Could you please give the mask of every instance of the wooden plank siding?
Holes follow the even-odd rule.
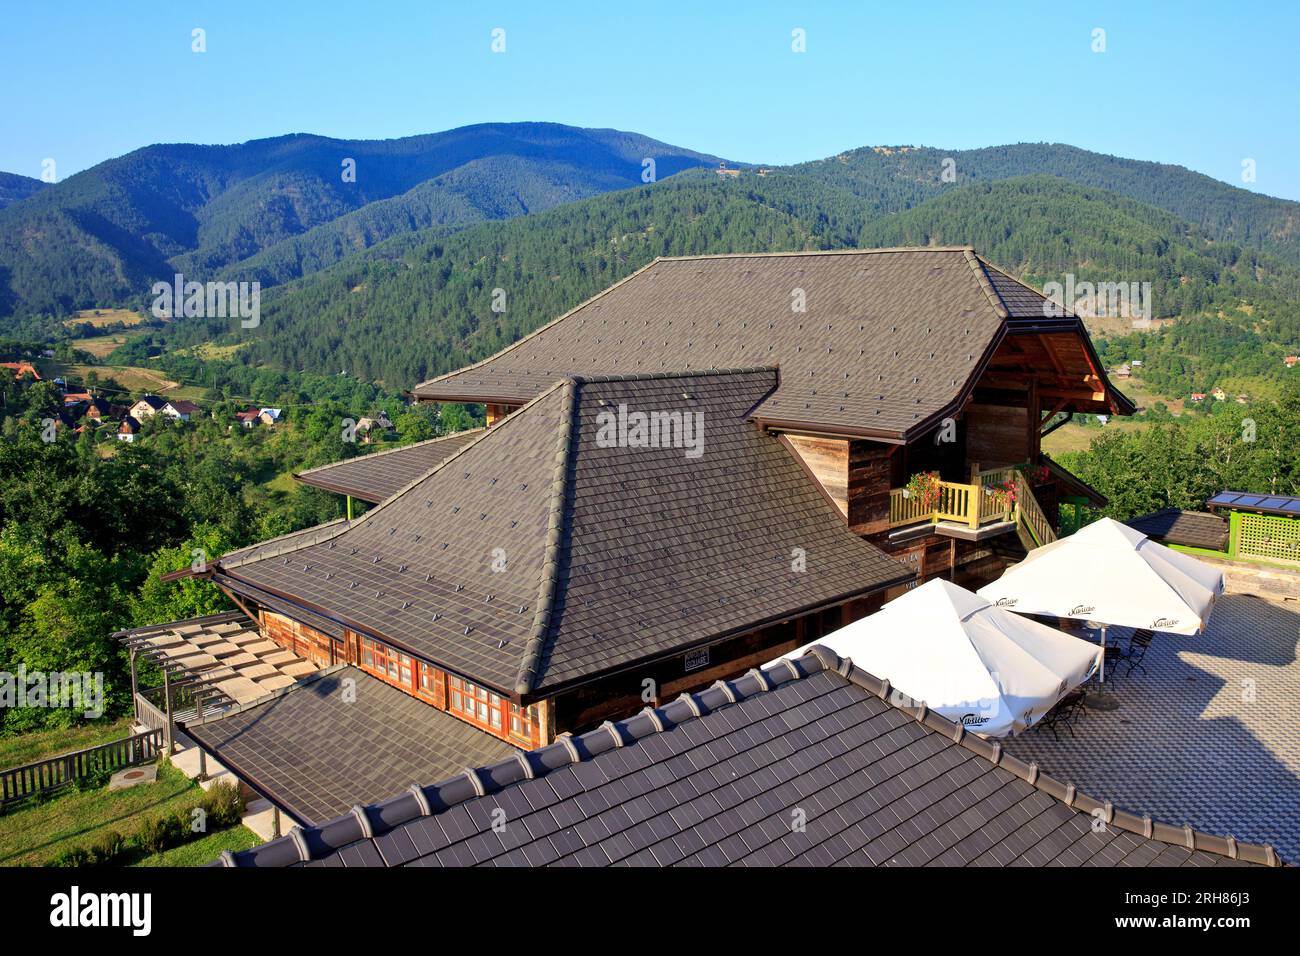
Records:
[[[972,403],[965,409],[965,425],[968,460],[979,462],[984,469],[1033,460],[1035,449],[1031,448],[1029,437],[1031,419],[1027,408]],[[1037,434],[1036,415],[1031,429]]]
[[[263,609],[259,613],[259,622],[262,635],[270,639],[281,646],[322,667],[327,667],[343,661],[337,658],[341,645],[329,636],[280,614]],[[347,662],[355,663],[354,657],[348,655]]]
[[[858,534],[868,534],[889,529],[890,491],[893,482],[894,460],[898,447],[874,442],[858,440],[849,443],[847,464],[848,516],[849,527]]]
[[[788,434],[786,438],[806,469],[821,486],[823,490],[844,516],[849,516],[850,468],[850,445],[854,443],[841,439],[819,438]]]

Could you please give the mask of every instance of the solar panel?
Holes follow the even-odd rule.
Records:
[[[1300,497],[1279,495],[1270,495],[1230,491],[1224,490],[1207,499],[1207,506],[1221,506],[1294,516],[1300,516]]]

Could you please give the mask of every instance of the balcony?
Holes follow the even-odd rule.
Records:
[[[944,481],[934,477],[919,491],[900,488],[890,489],[889,512],[889,529],[916,527],[919,531],[928,524],[931,532],[967,540],[980,540],[1015,530],[1020,532],[1027,546],[1040,546],[1056,539],[1056,535],[1033,493],[1031,485],[1017,465],[981,471],[975,464],[968,483]]]

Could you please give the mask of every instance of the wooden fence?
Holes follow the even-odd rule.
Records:
[[[53,757],[30,764],[0,771],[0,806],[37,794],[46,793],[70,784],[79,778],[100,770],[113,771],[128,766],[153,760],[163,748],[164,736],[162,729],[153,729],[144,733],[116,740],[90,748]]]

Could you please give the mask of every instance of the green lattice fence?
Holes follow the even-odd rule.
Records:
[[[1249,556],[1272,560],[1300,563],[1300,520],[1279,516],[1254,514],[1242,512],[1239,518],[1238,554],[1244,557]]]

